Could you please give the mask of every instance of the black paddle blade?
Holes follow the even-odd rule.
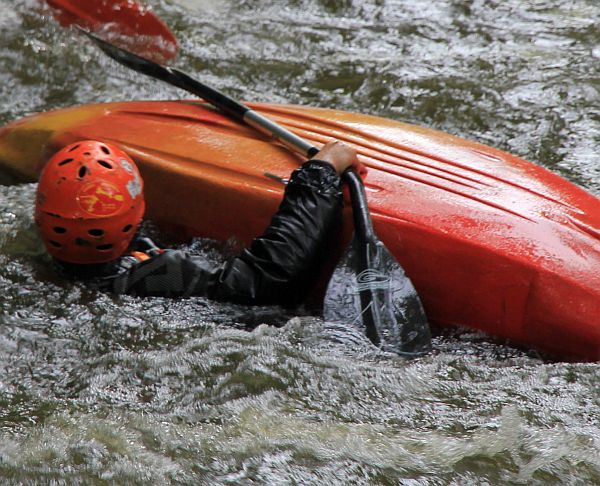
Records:
[[[336,268],[329,283],[324,302],[324,317],[326,321],[342,323],[362,328],[370,340],[384,350],[408,357],[420,356],[431,350],[431,336],[426,316],[420,300],[412,283],[396,260],[382,242],[375,238],[367,242],[362,241],[355,235],[348,249]]]

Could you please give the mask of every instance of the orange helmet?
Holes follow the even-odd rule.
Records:
[[[145,205],[143,195],[143,181],[135,164],[130,157],[114,145],[95,141],[83,141],[66,146],[55,154],[48,162],[41,174],[36,196],[35,219],[48,252],[57,259],[70,263],[85,264],[104,263],[120,257],[127,249],[143,216]]]

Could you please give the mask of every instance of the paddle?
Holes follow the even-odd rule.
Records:
[[[166,60],[174,58],[177,52],[178,43],[174,35],[164,23],[149,9],[132,0],[45,0],[52,9],[53,15],[61,25],[66,26],[76,25],[96,32],[100,31],[110,35],[121,44],[136,52],[157,60]]]
[[[364,327],[370,340],[383,349],[405,355],[418,355],[429,351],[431,338],[425,314],[415,289],[400,265],[375,234],[368,209],[364,187],[361,179],[355,171],[349,169],[343,176],[350,189],[355,225],[355,234],[348,250],[332,276],[326,295],[324,318]],[[166,82],[202,98],[234,118],[244,122],[309,158],[315,155],[319,150],[308,142],[241,103],[173,68],[160,65],[117,47],[83,30],[79,29],[110,57],[128,68]]]

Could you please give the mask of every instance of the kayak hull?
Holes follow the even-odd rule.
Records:
[[[333,110],[280,105],[249,104],[316,145],[335,137],[355,147],[368,170],[365,183],[374,225],[378,235],[407,271],[422,299],[427,314],[433,325],[469,327],[567,359],[600,360],[600,201],[577,186],[540,167],[506,153],[436,131],[371,116]],[[245,244],[266,228],[281,199],[286,178],[303,160],[256,132],[197,102],[174,102],[131,102],[90,105],[41,114],[11,123],[0,130],[0,165],[28,180],[35,180],[48,158],[59,148],[81,139],[96,139],[116,143],[137,161],[145,181],[148,218],[177,228],[184,234],[223,239],[235,238]],[[339,245],[351,235],[351,218],[346,213]]]

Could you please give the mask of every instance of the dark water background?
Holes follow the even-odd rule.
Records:
[[[200,300],[114,298],[54,276],[34,231],[31,214],[34,184],[11,185],[7,174],[0,174],[0,381],[0,482],[11,484],[401,484],[409,485],[600,484],[600,365],[543,362],[535,353],[516,350],[475,333],[446,333],[436,338],[432,356],[408,362],[377,352],[355,335],[346,341],[317,319],[290,317],[282,329],[262,326],[250,334],[240,329],[248,320],[260,322],[266,310],[252,310]],[[600,195],[600,4],[594,0],[292,1],[156,0],[149,2],[181,40],[181,53],[176,64],[236,97],[248,100],[296,103],[358,111],[429,126],[504,149],[556,171],[594,193]],[[30,0],[0,0],[0,124],[34,112],[83,103],[135,99],[175,99],[183,94],[158,83],[128,75],[74,35],[34,11]],[[220,259],[214,245],[197,241],[197,249]]]

